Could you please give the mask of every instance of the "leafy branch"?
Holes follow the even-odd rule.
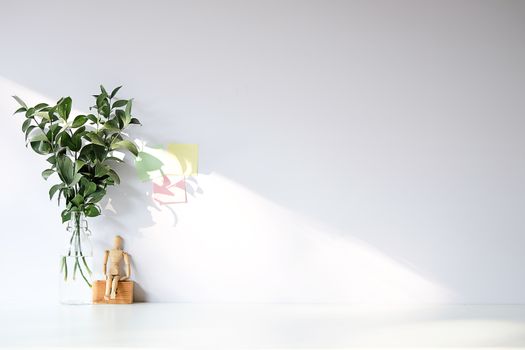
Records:
[[[21,130],[25,135],[26,145],[31,147],[38,154],[47,156],[50,167],[42,172],[42,177],[46,180],[56,172],[60,181],[49,189],[50,200],[57,194],[58,205],[64,199],[65,207],[61,214],[63,222],[70,221],[72,214],[84,213],[87,217],[96,217],[102,213],[98,203],[106,196],[108,186],[118,185],[121,181],[113,166],[121,160],[112,154],[117,150],[125,150],[137,157],[138,151],[134,142],[126,138],[124,132],[131,124],[140,124],[139,120],[132,115],[132,99],[117,99],[116,95],[121,87],[117,87],[110,93],[101,85],[99,94],[93,95],[96,102],[89,110],[97,113],[72,116],[72,99],[68,97],[60,98],[53,107],[45,103],[39,103],[31,107],[16,95],[12,97],[21,105],[14,114],[23,113],[25,117]]]

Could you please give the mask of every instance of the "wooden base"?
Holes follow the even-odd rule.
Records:
[[[116,299],[112,299],[106,300],[104,299],[106,284],[106,280],[98,280],[93,282],[92,289],[92,298],[94,304],[129,304],[133,303],[133,289],[134,285],[133,281],[128,280],[126,281],[119,281],[116,295]]]

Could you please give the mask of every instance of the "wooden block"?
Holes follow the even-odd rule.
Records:
[[[128,280],[126,281],[119,281],[116,294],[116,299],[104,300],[106,281],[104,280],[98,280],[93,282],[92,289],[92,298],[94,304],[129,304],[133,303],[133,289],[134,285],[133,281]]]

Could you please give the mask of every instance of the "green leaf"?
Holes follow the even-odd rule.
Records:
[[[126,100],[118,100],[114,102],[112,106],[112,110],[114,108],[117,108],[122,107],[127,105],[128,101]]]
[[[57,171],[61,179],[65,184],[70,185],[75,179],[75,171],[74,166],[72,161],[68,156],[64,155],[63,155],[58,158],[57,163]]]
[[[22,127],[22,131],[25,133],[31,124],[32,120],[33,119],[27,119],[23,122]]]
[[[28,107],[26,103],[21,99],[18,96],[14,95],[16,96],[12,96],[21,106],[27,109]]]
[[[66,97],[61,100],[57,107],[57,111],[60,117],[66,122],[70,114],[72,106],[72,100],[70,97]]]
[[[35,112],[35,109],[31,107],[31,108],[28,109],[25,114],[26,117],[29,118],[33,116]]]
[[[131,116],[132,103],[132,99],[130,99],[127,104],[125,110],[126,115]]]
[[[60,125],[56,124],[53,124],[49,129],[47,134],[46,135],[49,141],[50,140],[52,142],[56,140],[60,133]]]
[[[77,172],[86,164],[83,160],[76,160],[75,163],[75,168]]]
[[[99,108],[99,113],[105,117],[105,118],[109,118],[110,116],[110,109],[109,102],[108,102],[103,105],[103,106]]]
[[[97,124],[99,120],[98,119],[94,114],[88,114],[86,117],[92,122],[96,124],[96,122]]]
[[[107,96],[108,96],[108,94],[104,87],[102,86],[104,85],[100,85],[101,92]]]
[[[87,204],[84,210],[85,215],[88,217],[95,217],[100,215],[101,213],[100,209],[96,205],[92,204]]]
[[[82,137],[85,133],[85,127],[81,127],[73,134],[68,145],[69,149],[74,152],[79,152],[82,147]]]
[[[121,159],[116,157],[110,156],[111,157],[107,157],[106,160],[107,161],[115,161],[121,163],[123,163],[123,159],[122,161]]]
[[[125,113],[123,110],[118,109],[116,110],[115,111],[115,118],[112,120],[117,120],[118,122],[118,127],[119,129],[123,129],[125,126],[125,122],[126,118]]]
[[[48,112],[43,111],[39,111],[35,113],[34,116],[37,116],[42,118],[42,122],[43,121],[47,122],[50,121],[50,119],[48,113]]]
[[[112,135],[113,139],[111,143],[113,143],[124,140],[123,136],[119,134],[114,134]]]
[[[76,173],[73,178],[72,182],[68,185],[71,187],[75,186],[82,178],[83,176],[82,174]]]
[[[128,140],[121,140],[123,141],[119,141],[112,144],[111,147],[112,150],[117,149],[126,149],[131,152],[134,156],[137,156],[138,155],[138,151],[134,143]]]
[[[62,223],[64,223],[70,220],[71,218],[71,213],[70,211],[66,209],[67,210],[62,211],[61,215],[62,221]]]
[[[130,123],[131,119],[132,100],[133,99],[130,99],[127,104],[125,110],[125,124],[126,126]]]
[[[121,130],[119,126],[117,120],[116,122],[115,118],[108,121],[104,124],[104,129],[111,131],[117,131],[117,132]]]
[[[27,108],[23,107],[21,107],[17,109],[13,114],[21,113],[22,112],[26,112],[27,110]]]
[[[47,169],[42,172],[42,177],[46,180],[56,171],[53,169]]]
[[[69,146],[71,143],[71,136],[66,132],[64,132],[61,136],[59,141],[59,145],[62,147],[69,147]]]
[[[30,141],[32,142],[43,141],[49,141],[46,135],[42,133],[41,133],[32,137]]]
[[[120,184],[120,179],[118,175],[113,169],[109,169],[108,174],[109,175],[112,180],[113,178],[114,183],[116,184]]]
[[[82,136],[86,134],[86,128],[85,126],[81,126],[83,127],[79,127],[73,134],[73,137],[80,136]]]
[[[25,140],[27,141],[28,138],[30,134],[36,127],[37,126],[31,125],[33,126],[29,126],[26,131],[25,134]]]
[[[43,108],[48,107],[48,104],[46,103],[40,103],[35,106],[34,107],[35,110],[38,111],[42,110]]]
[[[101,94],[97,96],[96,100],[96,104],[97,108],[101,108],[105,105],[109,105],[109,101],[107,99],[107,94],[101,93]]]
[[[66,199],[72,196],[70,189],[64,186],[58,192],[57,202],[60,207],[61,196],[62,198],[62,196]],[[71,207],[70,203],[68,203],[66,207],[68,208],[66,209],[70,209]]]
[[[83,188],[82,194],[86,197],[87,197],[96,191],[97,187],[95,183],[90,181],[85,180],[87,181],[86,182]]]
[[[106,191],[103,189],[99,189],[90,195],[88,201],[90,203],[96,203],[100,201],[106,194]]]
[[[54,120],[58,119],[55,114],[55,113],[57,110],[57,106],[55,106],[51,108],[50,109],[48,112],[48,116],[50,121],[54,121]]]
[[[39,154],[44,155],[51,153],[52,148],[50,143],[46,141],[36,141],[34,142],[30,142],[30,144],[32,148],[35,152]]]
[[[88,118],[84,115],[78,115],[74,120],[72,124],[72,125],[73,128],[77,128],[83,125],[87,122]]]
[[[62,184],[56,184],[50,188],[49,193],[50,200],[52,199],[54,195],[58,190],[63,188],[65,186]]]
[[[101,163],[97,163],[95,167],[95,177],[102,177],[108,174],[109,167],[108,166]]]
[[[86,138],[93,143],[98,145],[105,146],[104,140],[95,132],[90,132],[86,133]]]
[[[46,159],[50,164],[55,165],[56,161],[56,155],[55,157],[54,155]]]
[[[84,202],[84,197],[82,195],[78,194],[70,201],[77,207],[80,208]]]
[[[138,119],[136,118],[131,118],[130,123],[131,124],[135,124],[142,125]]]
[[[116,88],[111,92],[110,98],[111,98],[115,97],[117,93],[122,87],[123,86],[120,86]]]
[[[105,147],[100,145],[94,144],[88,144],[83,147],[80,152],[79,157],[79,158],[88,162],[94,163],[98,161],[103,161],[107,155],[107,152]]]

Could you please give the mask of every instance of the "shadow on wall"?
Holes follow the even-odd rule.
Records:
[[[167,228],[167,232],[176,227],[178,220],[176,205],[186,205],[188,197],[195,197],[204,193],[196,177],[189,175],[196,172],[196,157],[193,162],[193,169],[186,164],[181,164],[186,160],[181,155],[177,156],[166,151],[164,147],[147,148],[147,142],[142,140],[138,141],[140,151],[134,162],[134,168],[131,164],[121,163],[117,164],[115,169],[123,180],[119,186],[110,188],[107,198],[100,204],[104,209],[104,228],[106,232],[120,232],[125,233],[131,243],[144,237],[144,227],[154,227],[156,223],[153,218],[162,210],[167,214],[171,227]],[[146,291],[137,281],[135,294],[136,301],[148,301],[148,296]],[[134,264],[134,274],[136,280],[141,281],[148,270],[143,268],[140,264]],[[154,151],[158,153],[158,157],[150,153]],[[133,180],[140,179],[140,183]]]

